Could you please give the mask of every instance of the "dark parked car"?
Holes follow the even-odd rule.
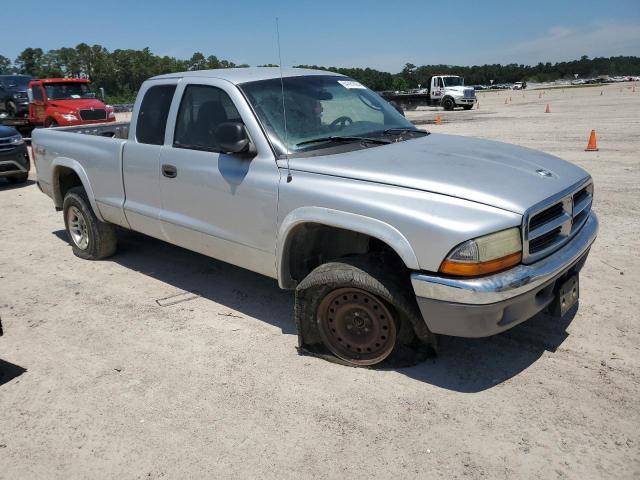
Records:
[[[29,155],[24,140],[19,132],[13,127],[0,126],[0,178],[6,178],[12,183],[23,183],[27,180],[30,167],[30,162]]]
[[[5,111],[10,117],[21,116],[27,116],[29,104],[27,93],[28,85],[32,78],[26,75],[0,75],[0,111]]]

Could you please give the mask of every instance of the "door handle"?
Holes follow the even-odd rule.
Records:
[[[162,175],[168,178],[173,178],[177,177],[177,169],[175,166],[167,164],[163,164],[162,167]]]

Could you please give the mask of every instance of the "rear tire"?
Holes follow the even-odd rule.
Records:
[[[114,254],[117,247],[117,239],[114,226],[99,220],[94,213],[84,188],[80,187],[74,187],[69,190],[65,196],[63,203],[63,210],[65,225],[74,254],[80,258],[88,260],[101,260]]]
[[[307,276],[296,289],[295,316],[299,335],[300,347],[313,353],[317,352],[317,347],[323,347],[343,363],[359,367],[399,361],[407,365],[416,363],[427,356],[428,349],[417,340],[416,332],[424,343],[433,345],[433,335],[429,332],[419,311],[409,283],[395,274],[399,270],[386,265],[382,258],[370,256],[359,256],[346,258],[320,265]]]

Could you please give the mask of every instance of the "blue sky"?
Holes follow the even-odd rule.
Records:
[[[283,65],[310,64],[329,66],[366,66],[396,72],[408,61],[417,65],[440,63],[466,65],[490,63],[533,63],[575,59],[584,54],[591,56],[640,55],[640,0],[560,0],[535,2],[457,1],[381,2],[350,0],[211,1],[197,0],[158,0],[146,2],[111,0],[100,2],[65,0],[60,2],[31,0],[28,15],[14,15],[11,22],[4,22],[0,36],[0,54],[13,59],[26,47],[39,47],[45,50],[82,43],[100,44],[110,50],[148,47],[156,54],[188,58],[195,50],[239,63],[257,64],[278,62],[275,34],[275,16],[279,17],[283,60]],[[23,9],[14,2],[11,8]]]

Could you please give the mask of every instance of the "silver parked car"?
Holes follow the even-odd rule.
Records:
[[[35,130],[32,137],[40,186],[62,212],[74,253],[84,259],[103,259],[116,251],[115,225],[134,230],[277,279],[280,288],[296,290],[295,316],[301,347],[332,354],[352,365],[373,365],[384,361],[401,347],[433,343],[436,334],[477,337],[501,333],[547,308],[561,316],[578,301],[578,275],[599,227],[592,209],[593,183],[588,173],[571,163],[538,151],[497,142],[426,132],[415,127],[379,96],[351,78],[323,71],[283,69],[258,68],[200,71],[154,77],[143,84],[135,104],[131,123]]]

